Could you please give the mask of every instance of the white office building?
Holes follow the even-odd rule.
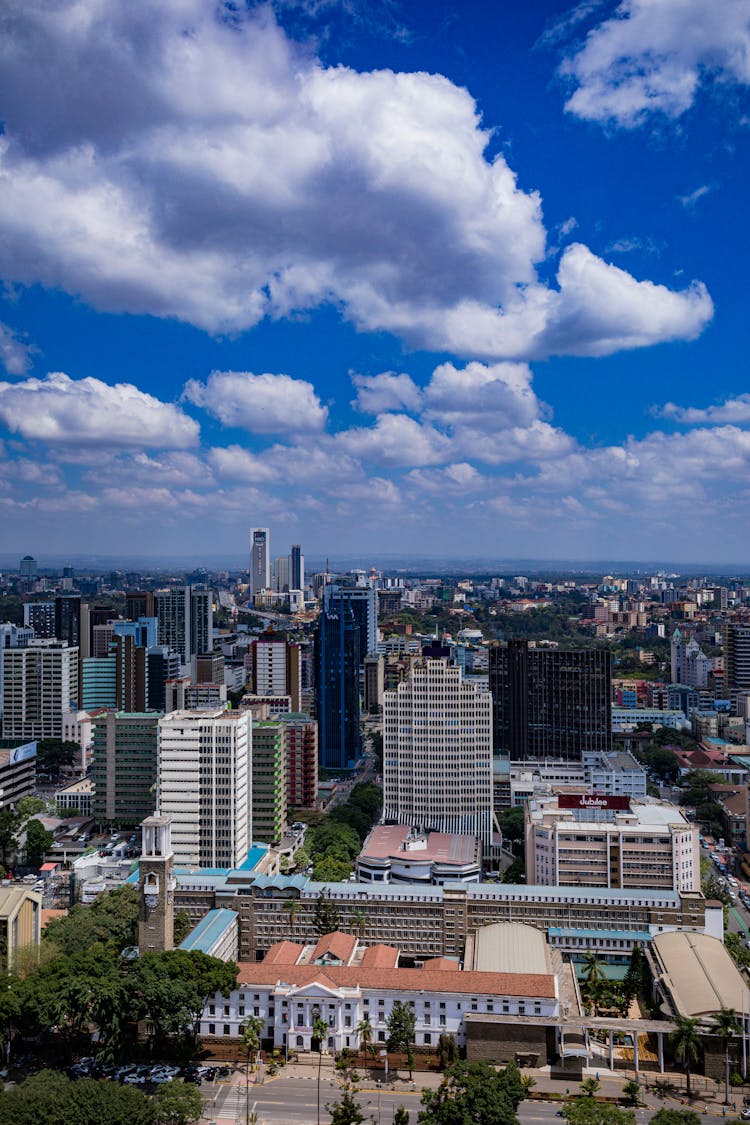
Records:
[[[219,709],[210,711],[174,711],[159,720],[157,802],[160,815],[171,817],[175,863],[191,866],[233,868],[245,861],[252,839],[251,787],[252,717],[250,713]]]
[[[269,528],[250,528],[249,576],[250,592],[251,596],[263,590],[269,590],[271,585],[270,533]]]
[[[9,739],[63,738],[63,714],[77,708],[78,686],[79,648],[55,641],[35,641],[22,648],[8,648],[3,652],[2,671],[2,688],[3,704],[2,727],[3,737]]]
[[[492,701],[489,692],[465,681],[460,668],[451,665],[444,659],[428,659],[413,668],[408,679],[383,695],[384,735],[384,820],[444,833],[477,836],[486,848],[492,845],[493,830],[492,727]]]

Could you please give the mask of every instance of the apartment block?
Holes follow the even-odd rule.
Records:
[[[62,738],[63,714],[77,707],[79,650],[64,643],[47,641],[33,643],[24,648],[10,648],[4,651],[2,668],[3,684],[3,705],[2,728],[4,738],[21,739]]]
[[[253,839],[268,843],[273,843],[280,840],[287,823],[286,742],[286,727],[284,723],[260,720],[253,723],[252,734],[252,811]]]

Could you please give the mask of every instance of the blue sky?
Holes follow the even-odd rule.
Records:
[[[61,554],[240,554],[250,525],[271,526],[274,551],[300,541],[310,554],[403,554],[597,559],[609,557],[743,563],[749,547],[750,388],[747,384],[748,145],[750,141],[750,0],[657,0],[459,4],[297,0],[243,7],[190,0],[112,5],[100,0],[8,0],[0,16],[0,275],[0,522],[3,551]]]

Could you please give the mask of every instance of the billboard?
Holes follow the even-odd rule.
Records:
[[[583,794],[559,794],[558,799],[558,809],[591,810],[630,811],[630,799],[626,796],[620,796],[592,793]]]

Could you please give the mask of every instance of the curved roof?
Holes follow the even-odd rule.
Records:
[[[533,926],[517,923],[497,923],[477,929],[474,936],[473,969],[479,971],[536,974],[546,974],[550,972],[550,966],[547,945],[544,934]]]
[[[677,1014],[687,1017],[696,1018],[713,1015],[723,1007],[748,1012],[748,988],[730,955],[721,941],[716,938],[696,932],[679,931],[659,934],[653,938],[651,947],[657,954],[661,969],[660,982],[670,996]]]

